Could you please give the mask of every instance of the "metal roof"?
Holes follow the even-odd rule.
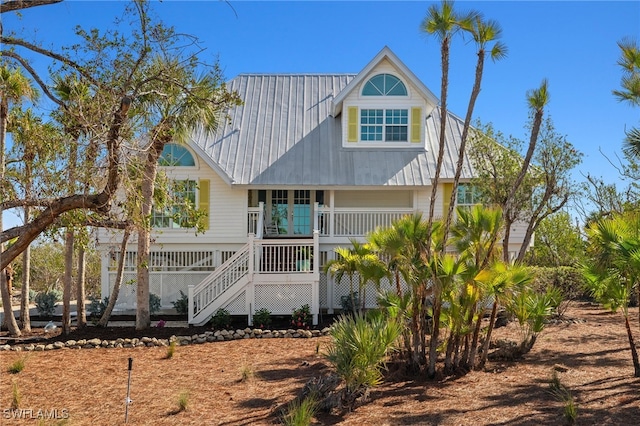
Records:
[[[355,78],[356,74],[241,74],[228,83],[228,89],[239,93],[245,104],[229,111],[229,120],[223,123],[215,134],[207,135],[200,132],[195,133],[191,144],[200,156],[230,184],[257,187],[311,186],[316,187],[339,187],[430,186],[436,163],[440,117],[440,108],[434,109],[425,121],[426,145],[418,147],[344,148],[342,144],[342,127],[340,117],[331,116],[333,99]],[[446,144],[441,176],[444,180],[453,178],[463,121],[450,113],[447,122]],[[463,179],[471,177],[471,166],[466,159],[462,174]]]

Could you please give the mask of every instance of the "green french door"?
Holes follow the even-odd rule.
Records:
[[[287,236],[312,235],[312,202],[310,190],[271,190],[270,211],[270,216],[271,222],[277,226],[279,235]]]

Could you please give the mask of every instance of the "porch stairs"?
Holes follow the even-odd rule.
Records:
[[[189,324],[200,325],[204,325],[216,311],[227,304],[240,294],[250,281],[249,273],[251,269],[250,260],[250,245],[246,244],[231,257],[201,282],[197,285],[189,288]]]

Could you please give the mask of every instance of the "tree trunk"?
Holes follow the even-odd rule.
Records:
[[[457,191],[461,174],[468,136],[468,133],[476,101],[480,93],[485,53],[483,48],[478,51],[478,60],[476,66],[474,83],[470,97],[462,132],[454,178],[453,185],[449,206],[445,217],[444,232],[445,238],[448,235],[457,198]]]
[[[510,218],[510,211],[506,209],[503,214],[505,226],[504,227],[503,248],[502,246],[503,252],[503,259],[506,264],[510,263],[509,244],[511,227],[513,222]]]
[[[71,332],[71,318],[70,305],[72,289],[73,258],[74,238],[74,231],[68,228],[65,235],[65,271],[64,275],[63,298],[62,327],[62,333],[66,335]]]
[[[625,326],[626,328],[631,351],[634,368],[634,377],[640,377],[640,362],[638,356],[637,350],[635,344],[631,329],[628,316],[625,314]]]
[[[138,230],[137,259],[137,286],[136,295],[137,305],[135,326],[137,330],[147,329],[150,325],[149,288],[149,270],[148,265],[150,258],[150,233],[146,228],[142,227]]]
[[[86,297],[85,292],[86,270],[86,252],[84,247],[80,247],[78,254],[78,267],[76,285],[77,326],[79,328],[84,328],[86,324],[86,311],[84,302]]]
[[[22,267],[22,280],[21,299],[20,318],[23,332],[31,332],[30,315],[30,293],[29,295],[30,287],[30,266],[31,262],[30,255],[30,246],[23,252]],[[25,221],[28,219],[25,216]]]
[[[435,378],[436,372],[437,351],[440,326],[440,319],[439,319],[441,311],[441,290],[434,293],[433,315],[432,322],[432,330],[429,351],[429,358],[427,374],[429,378]]]
[[[10,335],[14,337],[18,337],[22,334],[15,319],[11,303],[11,296],[8,289],[8,282],[6,278],[7,273],[6,270],[0,270],[0,290],[2,299],[4,315],[4,323],[8,330]]]
[[[137,290],[136,294],[137,298],[136,329],[140,330],[148,328],[150,324],[149,291],[149,272],[150,250],[150,231],[151,225],[150,220],[152,212],[153,202],[153,194],[155,186],[155,181],[157,173],[158,161],[166,142],[170,142],[170,139],[165,140],[159,137],[154,140],[149,148],[145,164],[141,189],[142,202],[141,205],[141,215],[143,222],[139,227],[138,231],[137,270]],[[157,134],[161,134],[163,129],[158,129]]]
[[[120,257],[118,261],[116,280],[115,279],[114,287],[109,297],[109,301],[106,308],[97,324],[100,327],[106,327],[119,295],[119,291],[123,280],[123,274],[126,256],[126,250],[131,231],[127,226],[124,231],[123,239],[121,243],[120,253]]]
[[[498,301],[496,298],[493,305],[486,336],[482,348],[482,356],[475,369],[478,370],[484,368],[487,359],[492,331],[493,330],[497,314],[498,305]],[[472,360],[473,363],[476,360]]]

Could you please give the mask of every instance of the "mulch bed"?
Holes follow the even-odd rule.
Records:
[[[0,412],[3,424],[29,424],[26,420],[6,419],[14,386],[21,395],[19,407],[32,413],[56,414],[58,419],[50,419],[44,424],[58,424],[59,419],[74,425],[124,425],[128,377],[128,359],[133,359],[129,396],[134,401],[128,407],[128,425],[264,425],[277,423],[276,409],[292,401],[308,380],[331,371],[322,353],[329,342],[328,336],[311,339],[247,339],[178,347],[171,358],[167,357],[167,348],[95,349],[67,349],[31,353],[0,352]],[[640,380],[634,377],[626,331],[621,314],[612,314],[588,303],[575,303],[566,313],[568,320],[550,324],[524,359],[513,362],[488,362],[486,370],[432,381],[395,374],[371,392],[371,400],[348,413],[318,414],[315,424],[374,425],[564,425],[563,406],[549,391],[549,382],[555,370],[578,404],[578,425],[640,425]],[[519,331],[515,323],[494,331],[494,339],[517,339]],[[25,359],[25,369],[17,374],[7,374],[7,367],[21,357]],[[109,339],[114,339],[134,330],[113,327]],[[179,411],[177,401],[181,394],[187,395],[187,410]],[[633,308],[633,332],[638,332],[638,310]],[[159,329],[152,332],[163,333],[170,329]]]

